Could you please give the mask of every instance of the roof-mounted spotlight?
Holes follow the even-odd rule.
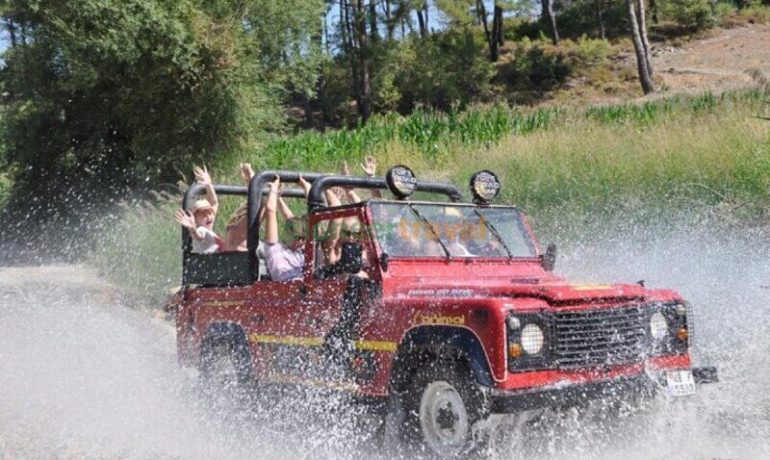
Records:
[[[413,171],[408,167],[404,165],[396,165],[388,170],[385,177],[388,188],[398,199],[404,200],[414,193],[416,189],[417,181]]]
[[[501,185],[496,175],[490,171],[486,170],[482,170],[472,175],[470,181],[470,189],[474,198],[474,202],[478,204],[489,204],[499,193]]]

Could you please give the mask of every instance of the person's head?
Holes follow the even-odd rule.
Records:
[[[342,241],[357,242],[361,242],[365,236],[365,234],[361,225],[359,221],[354,221],[350,223],[346,223],[342,229],[340,234],[340,238]]]
[[[296,251],[304,246],[307,236],[307,230],[306,219],[303,217],[294,217],[286,221],[284,231],[285,238],[287,242],[287,245],[291,250]]]
[[[238,250],[243,245],[247,238],[247,208],[245,203],[235,210],[228,221],[226,228],[225,242],[226,250]]]
[[[210,230],[212,229],[215,217],[215,210],[207,199],[198,199],[193,205],[191,210],[195,220],[196,226],[202,226]]]

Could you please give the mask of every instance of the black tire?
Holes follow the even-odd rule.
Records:
[[[488,405],[468,366],[461,362],[436,362],[427,364],[417,370],[409,388],[401,399],[403,410],[403,431],[402,440],[408,452],[416,456],[445,459],[464,458],[482,451],[487,445],[486,433],[474,429],[474,425],[486,419],[489,414]]]
[[[245,401],[249,396],[254,385],[251,369],[251,360],[248,348],[245,344],[240,344],[226,339],[211,339],[204,342],[201,349],[200,374],[202,388],[207,398],[214,401],[240,403]]]

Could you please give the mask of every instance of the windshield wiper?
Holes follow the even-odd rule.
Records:
[[[436,240],[444,251],[448,260],[452,257],[447,247],[441,239],[439,235],[435,230],[428,220],[417,211],[412,204],[408,204],[408,206],[415,214],[420,220],[431,232],[435,236]]]
[[[509,259],[513,259],[513,255],[511,251],[504,241],[502,237],[498,231],[478,210],[474,208],[474,212],[480,219],[485,225],[489,231],[493,234],[498,241],[499,241],[506,251],[509,257]]]

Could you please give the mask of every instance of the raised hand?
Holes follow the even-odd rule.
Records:
[[[343,161],[343,165],[342,167],[341,174],[345,176],[350,176],[350,169],[347,161]]]
[[[250,163],[240,163],[239,167],[241,175],[245,182],[250,182],[254,175],[254,172]]]
[[[201,167],[194,167],[194,172],[197,182],[202,185],[207,186],[212,185],[211,177],[205,166]]]
[[[269,211],[273,217],[277,209],[278,203],[278,196],[280,192],[280,177],[276,174],[276,178],[272,181],[268,183],[269,193],[265,208],[268,212]]]
[[[178,223],[185,228],[192,229],[190,230],[195,230],[196,226],[194,217],[191,211],[185,211],[180,209],[176,211],[175,215],[175,219],[177,223]]]
[[[376,170],[377,165],[376,160],[373,156],[367,155],[364,159],[364,162],[360,164],[361,167],[367,175],[371,177],[376,175]]]
[[[281,184],[280,180],[280,176],[276,175],[276,178],[272,181],[268,183],[269,188],[271,193],[275,192],[276,193],[280,190]]]
[[[306,199],[309,194],[311,188],[311,184],[306,180],[303,178],[301,174],[300,173],[298,180],[299,183],[301,187],[302,186]]]

